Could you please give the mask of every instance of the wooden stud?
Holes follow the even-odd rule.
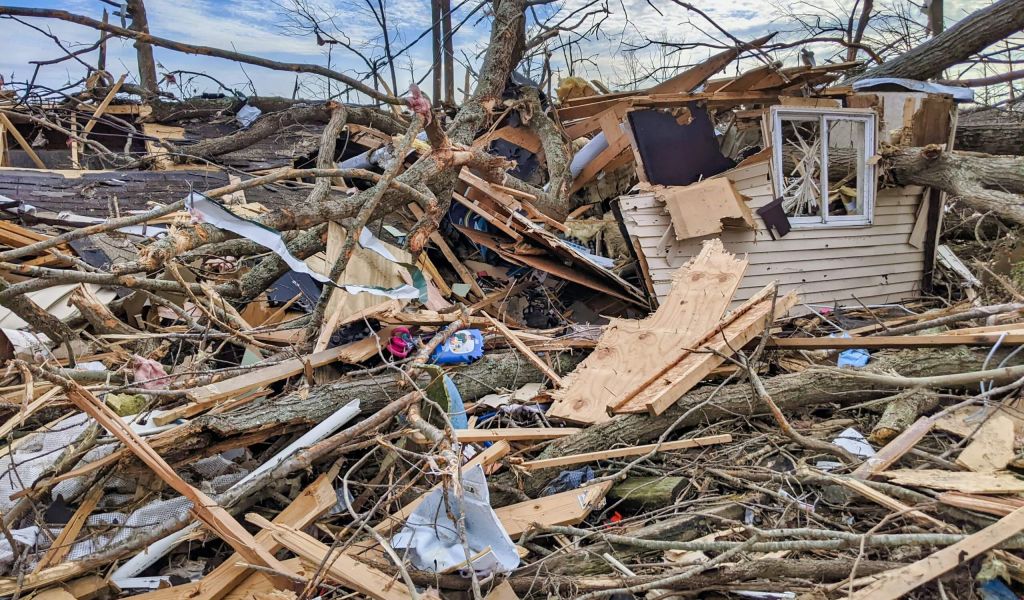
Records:
[[[624,457],[644,455],[653,452],[664,452],[702,447],[732,442],[732,436],[728,434],[715,435],[661,443],[627,447],[609,450],[591,452],[554,458],[530,461],[520,464],[519,468],[529,471],[566,466]]]
[[[996,547],[1024,530],[1024,508],[1019,508],[998,521],[958,542],[944,548],[909,565],[883,573],[871,584],[849,595],[849,600],[897,600],[917,588],[968,561]]]
[[[897,461],[911,449],[931,430],[935,423],[935,419],[928,417],[922,417],[890,441],[872,457],[861,464],[851,473],[853,477],[861,479],[868,479],[886,469]]]
[[[410,597],[410,592],[405,585],[391,576],[365,564],[348,555],[339,549],[333,549],[297,529],[286,525],[273,523],[258,515],[251,513],[245,517],[248,521],[269,532],[277,542],[304,560],[317,564],[323,564],[327,575],[348,588],[377,600],[404,600]]]
[[[34,568],[33,573],[37,574],[45,569],[62,563],[68,554],[87,520],[102,498],[104,493],[102,481],[95,483],[82,500],[78,508],[53,541],[50,547]]]
[[[108,93],[96,108],[89,120],[83,128],[81,137],[84,139],[91,132],[98,120],[104,113],[122,86],[127,76],[125,72],[111,88]]]
[[[434,229],[429,236],[430,241],[434,243],[459,276],[462,281],[470,286],[470,291],[475,294],[480,298],[484,298],[485,294],[479,285],[475,277],[469,270],[459,259],[453,250],[441,234]],[[416,219],[422,219],[424,214],[423,209],[414,203],[410,203],[408,207],[410,211]]]
[[[558,387],[563,387],[563,381],[559,375],[552,370],[550,366],[546,363],[531,350],[510,330],[502,323],[485,312],[483,314],[502,335],[533,364]]]
[[[5,129],[9,131],[12,136],[19,145],[26,153],[35,165],[40,169],[46,169],[46,166],[35,151],[28,142],[14,126],[5,114],[0,111],[0,123]]]

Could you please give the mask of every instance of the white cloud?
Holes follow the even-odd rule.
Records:
[[[705,58],[715,50],[703,47],[674,54],[654,47],[630,53],[630,45],[642,44],[646,38],[682,43],[729,41],[703,18],[671,2],[652,0],[657,10],[646,0],[612,0],[600,34],[574,48],[573,56],[587,59],[577,67],[585,77],[602,77],[610,86],[661,66],[663,76]],[[288,62],[327,64],[326,47],[318,46],[310,36],[295,37],[284,32],[279,6],[272,0],[230,2],[223,0],[146,0],[152,34],[182,42],[221,48]],[[290,95],[296,78],[294,74],[156,48],[156,58],[166,70],[182,69],[206,73],[235,89],[247,88],[247,73],[262,95]],[[733,0],[700,6],[722,28],[742,39],[752,39],[768,31],[783,30],[779,38],[799,39],[800,34],[782,6],[784,0],[773,0],[777,5],[767,4],[762,0]],[[59,57],[61,53],[46,37],[11,20],[0,18],[0,37],[17,43],[7,43],[0,57],[0,73],[23,81],[32,75],[31,60]],[[379,28],[366,4],[360,0],[311,0],[333,19],[333,26],[375,56],[381,55]],[[430,3],[426,0],[385,0],[393,48],[403,48],[431,25]],[[464,52],[477,68],[489,37],[490,19],[483,10],[474,14],[455,34],[456,59],[461,64]],[[401,90],[407,88],[411,74],[421,78],[432,67],[429,34],[395,64]],[[91,29],[59,21],[35,19],[31,22],[52,32],[71,46],[94,43],[98,34]],[[135,51],[130,41],[110,40],[107,66],[110,71],[135,73]],[[53,86],[81,78],[85,69],[70,61],[43,69],[39,82]],[[97,18],[105,5],[97,0],[35,0],[34,5],[63,9]],[[791,4],[793,11],[809,14],[843,13],[853,0],[807,0]],[[946,0],[946,16],[950,22],[988,3],[984,0]],[[349,72],[363,69],[363,63],[339,47],[332,52],[332,67]],[[594,5],[593,0],[566,0],[558,7],[562,15]],[[922,16],[907,0],[880,0],[875,3],[900,5],[914,17]],[[477,3],[471,1],[456,9],[453,21],[458,24]],[[557,51],[552,58],[553,67],[563,75],[567,74],[564,55]],[[794,64],[796,50],[780,51],[775,58]],[[463,67],[458,66],[456,88],[463,87]],[[537,7],[543,13],[552,13],[555,5]],[[215,84],[198,86],[205,91],[216,91]],[[82,58],[94,63],[95,53]],[[306,82],[317,78],[301,76]]]

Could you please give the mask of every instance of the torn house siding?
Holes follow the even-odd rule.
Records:
[[[782,292],[798,291],[807,304],[838,304],[843,305],[890,303],[919,294],[927,258],[923,245],[911,237],[925,216],[920,209],[928,191],[920,187],[880,189],[876,198],[874,224],[864,227],[832,227],[817,229],[794,229],[782,239],[773,240],[761,216],[754,217],[758,228],[753,230],[730,228],[718,236],[727,250],[738,255],[747,254],[750,265],[734,299],[734,306],[748,299],[766,284],[776,279]],[[662,204],[651,193],[620,197],[619,204],[626,228],[646,261],[658,300],[664,298],[670,288],[672,274],[700,251],[701,244],[712,236],[677,241],[671,233],[671,221]],[[748,200],[748,207],[754,212],[773,200],[768,160],[735,169],[724,174]]]

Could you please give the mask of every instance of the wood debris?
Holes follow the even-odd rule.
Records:
[[[239,600],[453,598],[993,598],[986,585],[1024,591],[1024,303],[1020,158],[959,151],[978,136],[957,133],[965,88],[928,81],[1024,27],[1022,0],[1001,0],[965,18],[973,34],[942,33],[903,56],[891,44],[867,62],[863,26],[837,56],[817,61],[804,46],[799,66],[774,60],[794,45],[773,34],[719,44],[710,56],[639,89],[574,76],[552,82],[554,26],[528,41],[536,11],[527,0],[492,2],[484,10],[493,33],[479,65],[466,53],[465,103],[455,101],[452,3],[435,1],[433,95],[372,70],[374,79],[151,35],[142,0],[128,0],[112,18],[0,5],[0,21],[57,19],[102,32],[96,46],[36,66],[86,64],[85,79],[62,89],[0,80],[0,596],[58,600],[104,598]],[[193,92],[194,82],[173,87],[182,53],[326,79],[331,100],[291,98]],[[138,76],[105,62],[109,37],[134,42]],[[545,55],[541,81],[516,71],[538,52]],[[348,47],[317,23],[317,42]],[[1012,78],[1002,112],[1016,112]]]

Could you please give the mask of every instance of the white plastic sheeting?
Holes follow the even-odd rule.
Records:
[[[463,473],[463,504],[456,505],[457,494],[451,487],[447,491],[440,487],[429,493],[409,517],[404,527],[391,541],[394,548],[408,549],[411,562],[416,568],[433,572],[443,572],[466,563],[467,557],[457,527],[448,515],[464,516],[466,539],[471,557],[490,549],[472,562],[472,568],[481,576],[510,572],[519,566],[520,558],[513,543],[490,504],[486,479],[481,465]]]

